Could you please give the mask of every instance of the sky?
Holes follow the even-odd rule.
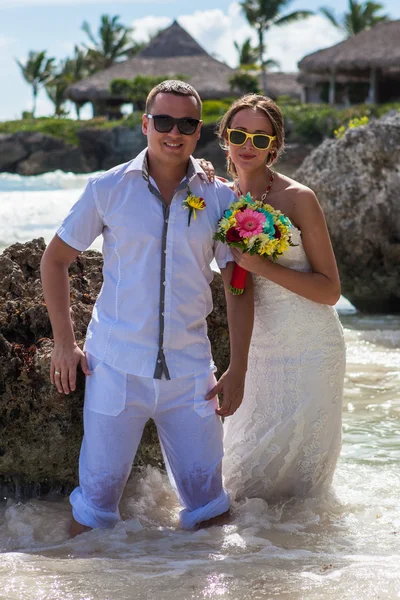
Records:
[[[85,33],[81,30],[82,22],[87,21],[94,32],[98,30],[101,14],[118,15],[124,25],[134,27],[134,38],[139,41],[146,41],[149,35],[169,25],[175,19],[211,54],[233,67],[237,66],[237,52],[234,47],[234,41],[241,43],[249,36],[256,45],[256,37],[242,13],[239,2],[230,0],[202,0],[198,2],[183,0],[127,0],[112,2],[105,0],[0,0],[0,75],[1,79],[0,110],[0,120],[19,119],[23,110],[30,110],[32,106],[31,88],[24,80],[15,59],[24,61],[30,50],[46,50],[48,55],[60,60],[72,54],[74,46],[87,41]],[[279,62],[281,71],[292,72],[297,70],[297,62],[305,55],[341,41],[343,35],[320,15],[316,14],[305,21],[269,30],[266,38],[268,58],[272,58]],[[320,6],[329,6],[339,16],[347,10],[349,0],[292,0],[283,14],[304,9],[316,12]],[[37,115],[51,115],[53,105],[47,98],[45,91],[41,90],[38,97]],[[387,14],[393,19],[400,19],[400,0],[381,0]],[[82,113],[83,118],[91,117],[91,110],[87,104]]]

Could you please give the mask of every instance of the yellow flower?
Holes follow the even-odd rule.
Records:
[[[195,221],[197,217],[196,210],[205,210],[206,204],[204,198],[196,196],[190,192],[190,190],[188,187],[188,194],[186,198],[182,203],[182,207],[189,210],[188,222],[188,226],[190,226],[190,222],[192,214],[193,214]]]
[[[226,232],[227,230],[231,228],[232,224],[231,225],[231,220],[227,218],[222,218],[220,221],[219,225],[219,229]]]
[[[198,210],[202,210],[206,207],[206,203],[202,197],[198,197],[192,194],[186,198],[186,201],[187,205],[193,209]],[[194,217],[196,220],[196,216],[194,213]]]

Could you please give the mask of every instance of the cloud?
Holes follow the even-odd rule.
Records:
[[[243,43],[246,38],[250,37],[254,46],[258,43],[255,31],[251,28],[243,15],[238,2],[232,2],[226,13],[220,9],[203,10],[197,10],[193,13],[180,16],[178,21],[199,43],[207,52],[233,67],[237,66],[237,52],[234,46],[234,42]],[[272,58],[279,61],[281,71],[292,72],[297,70],[297,63],[303,56],[319,49],[333,45],[343,39],[342,34],[320,15],[315,15],[303,21],[280,27],[274,27],[266,33],[265,40],[267,48],[267,58]],[[165,17],[147,17],[134,20],[132,24],[135,28],[135,38],[141,41],[148,39],[149,35],[171,24],[172,19]]]
[[[169,17],[161,17],[147,16],[142,18],[136,19],[133,21],[132,26],[134,30],[133,34],[135,41],[142,42],[148,41],[149,37],[157,33],[159,29],[164,29],[172,23],[172,19]]]
[[[16,41],[14,38],[11,38],[6,36],[0,35],[0,49],[2,50],[10,48]]]

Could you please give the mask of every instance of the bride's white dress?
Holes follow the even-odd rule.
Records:
[[[306,299],[262,277],[253,276],[255,299],[255,319],[243,402],[235,414],[225,420],[223,473],[227,489],[236,500],[246,497],[259,497],[269,501],[296,496],[316,495],[331,482],[341,446],[341,419],[345,357],[343,331],[335,309]],[[300,231],[293,227],[292,240],[296,247],[291,247],[277,262],[296,271],[312,271],[303,248]]]

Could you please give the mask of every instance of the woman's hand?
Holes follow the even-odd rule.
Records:
[[[248,271],[257,275],[262,275],[266,278],[266,271],[268,260],[264,257],[257,254],[252,255],[243,252],[237,248],[231,248],[232,255],[235,261],[239,266]]]

